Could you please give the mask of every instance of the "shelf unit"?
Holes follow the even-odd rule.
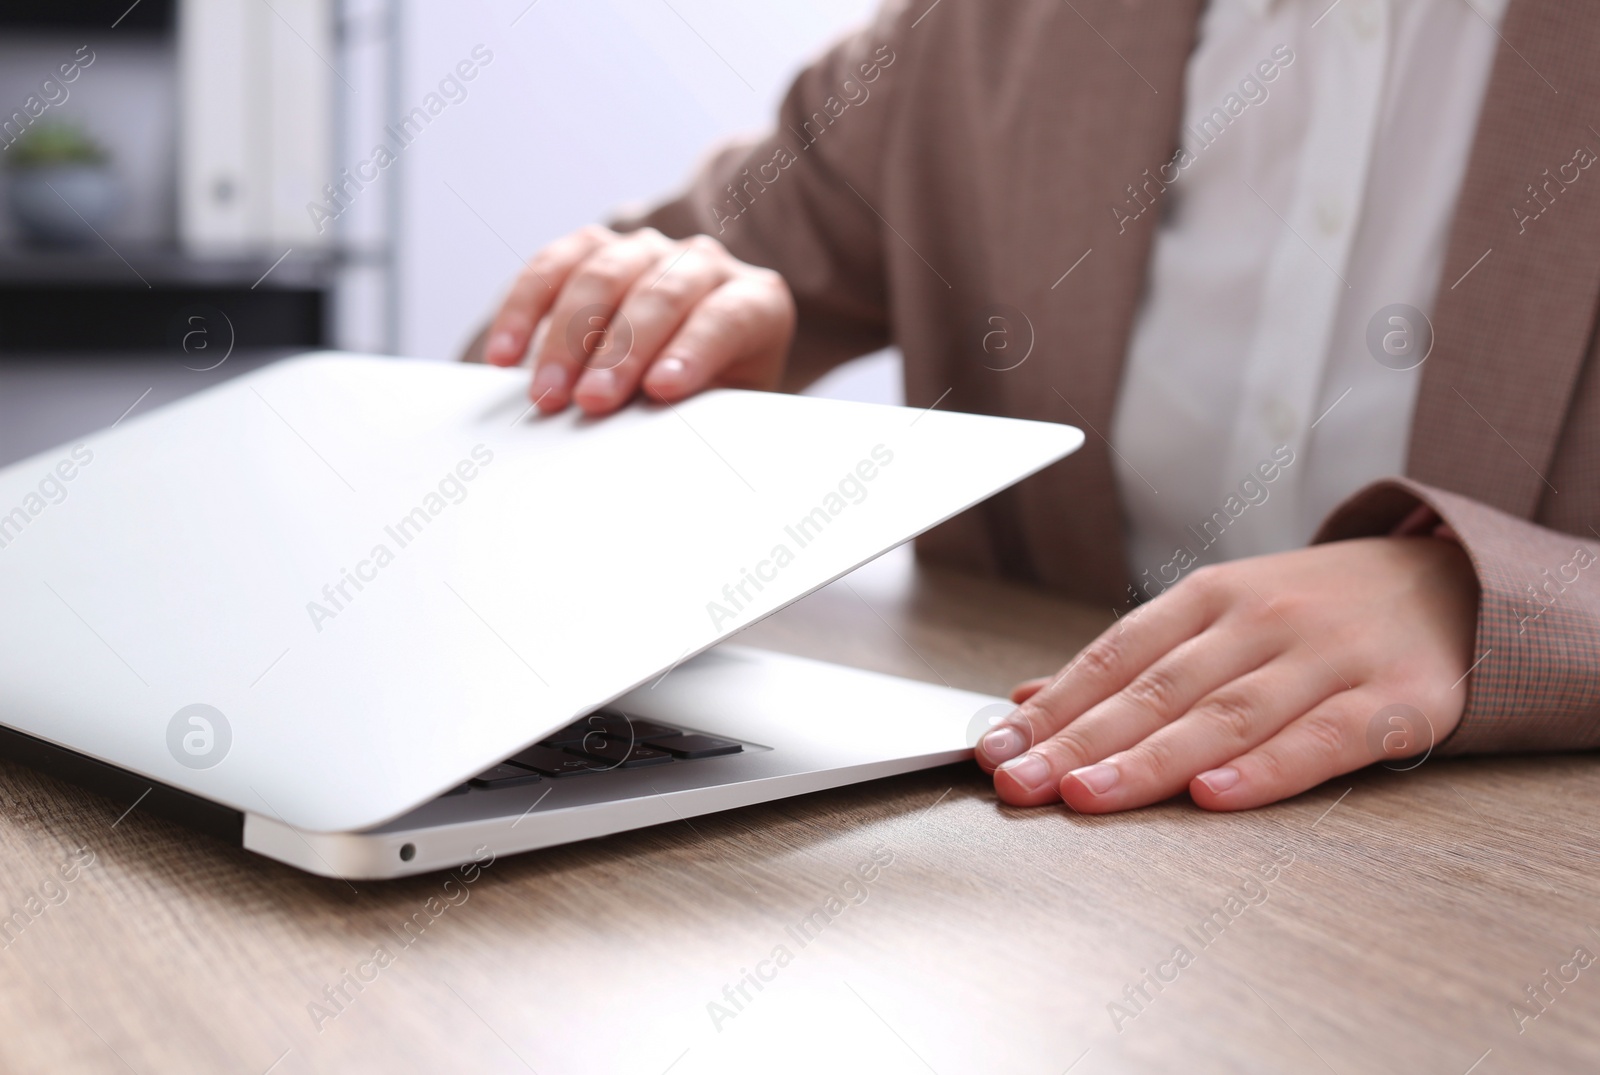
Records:
[[[394,192],[379,192],[361,222],[338,221],[333,245],[321,248],[250,249],[197,255],[180,247],[176,234],[161,242],[130,243],[112,236],[71,248],[0,244],[0,356],[52,352],[169,350],[175,321],[197,306],[224,311],[243,348],[350,346],[393,351],[395,342],[397,284],[392,243]],[[336,166],[351,157],[352,133],[371,121],[363,114],[380,101],[379,113],[388,112],[397,76],[399,4],[378,0],[337,0],[333,12],[335,53],[326,60],[335,67],[332,159]],[[0,0],[0,33],[49,43],[68,35],[95,34],[110,47],[124,34],[176,41],[179,0],[117,0],[69,5],[21,0]]]

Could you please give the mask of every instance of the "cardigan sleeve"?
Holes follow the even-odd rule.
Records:
[[[1431,508],[1470,557],[1480,588],[1474,659],[1478,662],[1466,679],[1467,700],[1461,723],[1439,748],[1445,753],[1573,750],[1600,747],[1600,535],[1577,536],[1542,527],[1457,494],[1406,479],[1389,479],[1364,488],[1333,511],[1312,540],[1321,542],[1391,533],[1421,505]]]

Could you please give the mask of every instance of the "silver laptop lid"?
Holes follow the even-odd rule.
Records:
[[[230,806],[313,831],[354,831],[387,821],[883,552],[1077,449],[1082,433],[1062,425],[735,391],[714,391],[671,407],[634,406],[604,421],[529,413],[525,371],[327,353],[280,363],[0,472],[0,723]]]

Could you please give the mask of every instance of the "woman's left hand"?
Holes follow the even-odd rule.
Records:
[[[1083,814],[1112,812],[1159,802],[1185,790],[1206,810],[1246,809],[1282,799],[1375,761],[1422,754],[1457,727],[1464,707],[1477,615],[1477,583],[1467,555],[1453,542],[1430,537],[1356,539],[1204,567],[1108,629],[1057,676],[1020,684],[1011,697],[1020,707],[981,738],[976,755],[1005,802],[1038,806],[1060,799]],[[1414,729],[1384,713],[1398,703],[1419,709],[1428,727]]]

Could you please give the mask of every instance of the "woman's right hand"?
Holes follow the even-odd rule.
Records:
[[[488,330],[484,359],[493,365],[514,366],[531,351],[533,374],[530,396],[544,413],[555,413],[574,401],[588,415],[602,415],[623,406],[641,387],[650,399],[677,401],[710,386],[770,389],[777,387],[795,326],[795,306],[787,285],[776,272],[740,262],[710,235],[672,241],[652,228],[624,234],[592,225],[557,240],[534,256],[518,277]]]

